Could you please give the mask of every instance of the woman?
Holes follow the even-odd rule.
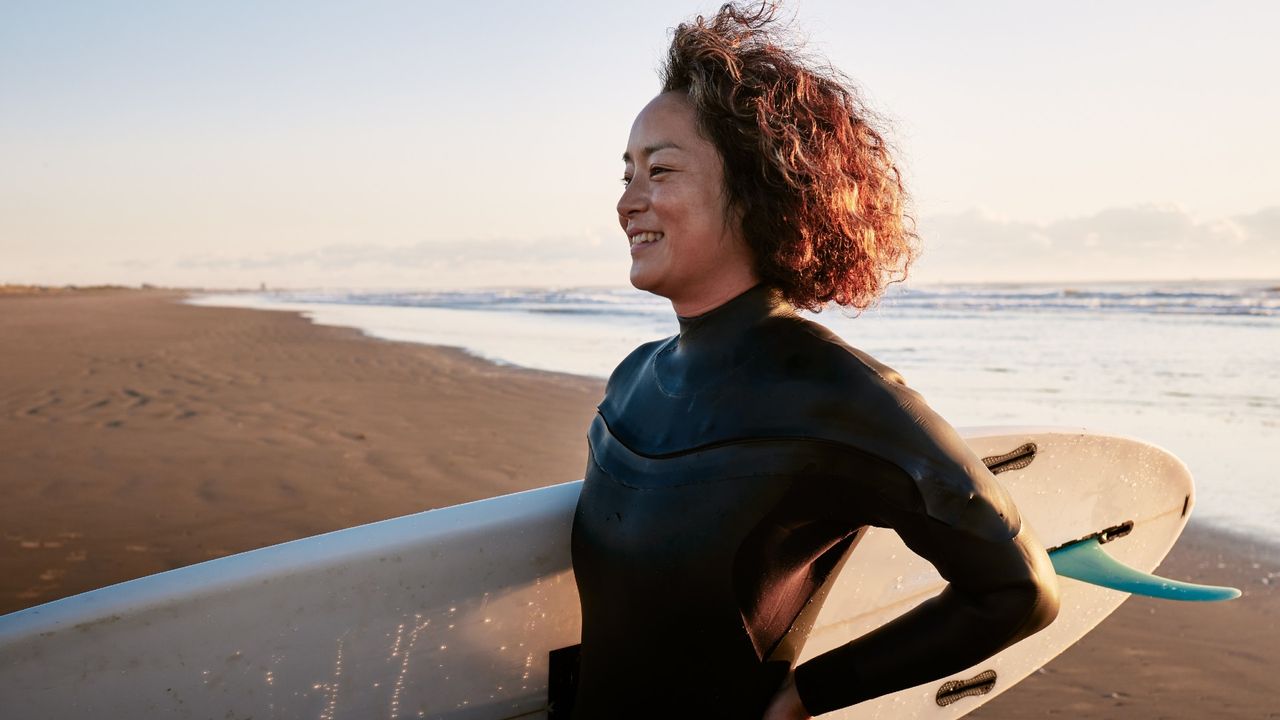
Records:
[[[727,4],[713,17],[677,27],[663,74],[663,91],[638,114],[628,141],[619,219],[631,245],[633,286],[671,299],[681,333],[637,348],[615,369],[589,432],[589,463],[573,526],[572,552],[584,617],[573,718],[806,718],[957,672],[1047,625],[1057,613],[1056,584],[1045,552],[1020,521],[1012,502],[976,456],[896,373],[795,312],[796,307],[819,309],[828,302],[864,309],[911,263],[915,236],[903,223],[903,192],[892,159],[844,80],[805,65],[775,31],[769,5],[751,12]],[[868,525],[892,528],[951,583],[942,594],[874,632],[791,669],[798,651],[787,631]]]

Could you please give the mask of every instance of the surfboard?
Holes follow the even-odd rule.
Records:
[[[235,555],[111,586],[0,617],[0,717],[372,718],[447,718],[453,720],[500,720],[548,717],[548,690],[559,682],[552,672],[552,653],[579,643],[581,621],[568,544],[581,480],[361,526]],[[1183,529],[1194,503],[1191,475],[1173,454],[1139,440],[1070,428],[1005,428],[962,428],[961,433],[1012,494],[1024,518],[1055,558],[1106,542],[1102,556],[1135,573],[1130,591],[1146,592],[1159,582],[1144,574],[1157,567]],[[1086,634],[1129,595],[1094,583],[1115,575],[1115,565],[1084,563],[1075,571],[1086,579],[1061,578],[1062,612],[1048,629],[959,674],[823,716],[835,718],[952,718],[961,716],[1019,681]],[[895,617],[940,591],[944,583],[928,563],[912,554],[891,531],[873,528],[866,532],[821,596],[789,631],[803,646],[800,662],[842,644]]]

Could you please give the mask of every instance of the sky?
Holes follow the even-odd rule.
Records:
[[[626,285],[629,254],[616,218],[624,145],[635,113],[658,91],[657,69],[674,25],[718,3],[337,2],[0,2],[0,283],[389,288]],[[1047,281],[1280,277],[1280,44],[1280,2],[866,2],[794,0],[783,7],[812,50],[853,78],[873,108],[889,120],[924,245],[912,282]]]

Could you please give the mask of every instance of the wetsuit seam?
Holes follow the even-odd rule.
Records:
[[[627,452],[643,460],[669,460],[704,452],[746,445],[766,445],[776,443],[802,442],[836,448],[872,462],[878,462],[900,474],[914,491],[917,502],[924,506],[918,481],[912,474],[890,459],[847,443],[826,438],[788,435],[725,440],[667,454],[653,455],[642,453],[631,447],[616,434],[602,412],[596,412],[610,438]],[[772,472],[743,473],[711,480],[661,485],[666,488],[694,486],[733,479],[757,478],[778,474]],[[594,465],[620,485],[635,490],[647,491],[661,488],[631,484],[623,481],[595,460],[596,452],[588,436],[588,443]],[[857,521],[853,532],[869,525],[885,527],[862,516]],[[848,474],[837,470],[823,470],[819,474],[838,479],[844,479]],[[883,501],[897,506],[876,487],[868,489]],[[915,512],[909,507],[904,506],[899,509],[905,512]],[[927,516],[945,525],[943,521]]]
[[[914,482],[919,482],[915,475],[890,458],[846,442],[827,438],[799,435],[773,435],[765,437],[743,438],[734,438],[716,441],[668,453],[652,454],[637,450],[620,438],[602,412],[597,409],[597,414],[611,437],[629,452],[641,458],[654,460],[671,459],[698,452],[702,452],[737,445],[762,444],[797,441],[806,442],[834,447],[882,462],[894,468]]]
[[[660,374],[657,368],[657,363],[662,356],[672,351],[672,349],[678,346],[677,336],[672,336],[651,357],[649,361],[650,370],[654,378],[655,384],[660,392],[667,397],[683,397],[670,391],[669,391],[663,382]]]

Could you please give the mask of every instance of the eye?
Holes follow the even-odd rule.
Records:
[[[655,166],[650,169],[650,178],[660,173],[668,172],[668,169],[663,167]]]
[[[631,180],[632,179],[628,176],[624,175],[621,179],[621,181],[624,187],[628,186],[630,184]]]

